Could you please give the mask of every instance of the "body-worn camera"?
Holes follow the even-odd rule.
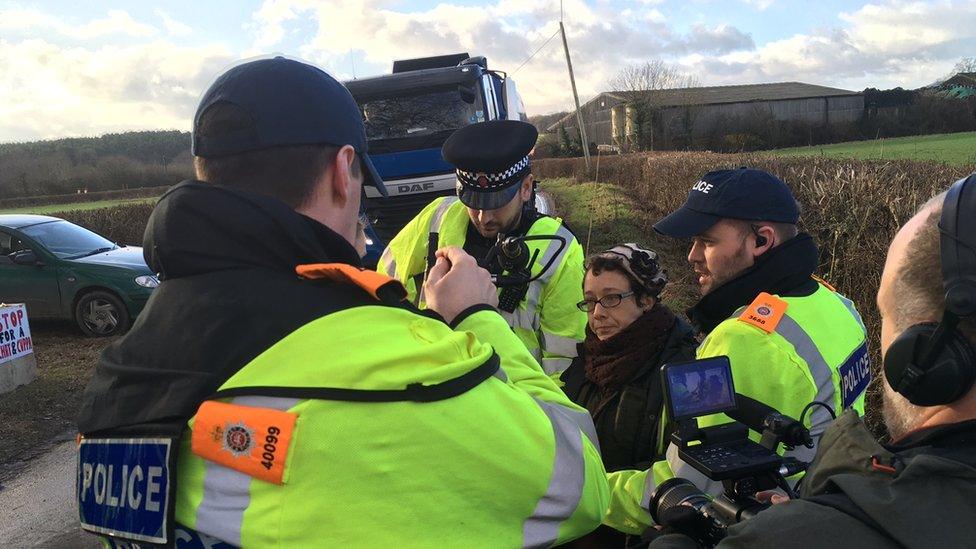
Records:
[[[709,479],[723,482],[723,493],[714,497],[706,494],[687,479],[673,478],[661,484],[651,497],[649,510],[656,523],[667,510],[680,505],[691,506],[707,519],[708,531],[700,533],[702,542],[713,545],[723,538],[729,526],[753,516],[769,506],[754,499],[757,491],[779,488],[793,495],[785,478],[804,471],[808,464],[792,458],[784,458],[775,452],[781,442],[789,449],[799,445],[814,446],[808,430],[799,422],[781,414],[763,404],[735,392],[728,356],[721,356],[686,362],[666,364],[662,369],[663,385],[670,416],[678,426],[670,437],[677,447],[680,458]],[[700,428],[696,418],[723,412],[737,421],[717,426]],[[762,433],[761,443],[757,443],[747,436],[750,428]]]
[[[527,293],[529,283],[540,278],[549,270],[561,251],[567,244],[566,239],[558,235],[530,235],[506,237],[500,234],[496,243],[481,262],[492,274],[492,282],[503,291],[499,296],[499,310],[513,313]],[[558,244],[558,250],[552,254],[547,254],[548,260],[536,276],[532,276],[532,268],[536,263],[540,253],[539,248],[530,253],[527,241],[549,240],[554,245]]]

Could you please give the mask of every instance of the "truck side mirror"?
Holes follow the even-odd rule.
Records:
[[[11,258],[14,264],[31,266],[39,264],[39,262],[35,253],[33,250],[22,250],[15,253]]]
[[[474,104],[477,97],[477,95],[474,87],[462,84],[458,86],[458,92],[461,100],[468,104]]]

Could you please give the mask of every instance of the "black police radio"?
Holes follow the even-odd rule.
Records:
[[[928,406],[947,404],[959,399],[969,391],[976,379],[976,348],[957,328],[960,319],[976,317],[976,173],[954,183],[946,194],[940,221],[940,251],[944,286],[946,291],[945,310],[941,322],[916,324],[906,329],[889,347],[884,360],[885,375],[891,387],[915,405]]]

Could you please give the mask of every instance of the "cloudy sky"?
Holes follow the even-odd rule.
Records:
[[[143,129],[187,129],[196,101],[215,76],[238,60],[277,52],[312,61],[341,79],[387,73],[394,59],[464,51],[487,56],[490,67],[507,71],[516,79],[530,115],[569,109],[573,103],[559,37],[553,38],[560,14],[559,0],[193,0],[127,2],[59,0],[0,2],[0,143]],[[905,1],[901,0],[564,0],[564,17],[580,92],[583,100],[606,88],[606,81],[625,65],[657,57],[682,67],[706,85],[799,81],[850,89],[923,86],[946,74],[961,57],[976,55],[976,0]]]

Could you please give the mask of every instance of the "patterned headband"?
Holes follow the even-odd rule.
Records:
[[[656,298],[666,285],[668,281],[666,271],[660,267],[657,253],[651,250],[642,248],[637,243],[626,243],[598,253],[595,257],[605,257],[614,259],[621,258],[625,260],[620,262],[624,269],[640,283]]]
[[[457,174],[458,179],[461,183],[471,187],[476,187],[487,192],[501,190],[510,186],[513,181],[521,179],[523,174],[530,167],[529,155],[525,157],[501,173],[490,174],[481,172],[469,172],[458,169]]]

